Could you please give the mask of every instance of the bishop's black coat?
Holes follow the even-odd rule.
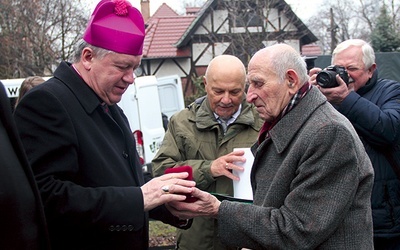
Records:
[[[148,245],[148,213],[144,213],[144,207],[142,193],[140,188],[144,183],[142,168],[139,162],[134,141],[126,118],[121,109],[115,105],[109,106],[110,116],[103,111],[99,98],[84,82],[68,63],[62,62],[51,79],[32,90],[21,101],[15,112],[15,116],[21,136],[36,177],[45,206],[45,210],[49,225],[52,245],[59,249],[146,249]],[[150,217],[174,224],[177,219],[162,206],[150,212]]]

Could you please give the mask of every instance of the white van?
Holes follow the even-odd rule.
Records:
[[[176,112],[184,109],[184,99],[182,89],[181,78],[177,75],[168,76],[157,78],[154,76],[143,76],[135,79],[135,83],[130,85],[122,97],[121,101],[118,104],[123,110],[129,121],[131,129],[136,139],[137,147],[141,162],[143,165],[144,172],[150,172],[151,162],[160,146],[164,137],[165,131],[162,118],[163,113],[169,118]],[[24,78],[20,79],[12,79],[0,80],[5,86],[7,94],[10,99],[13,108],[19,92],[19,88]]]
[[[181,78],[177,75],[168,76],[157,78],[158,91],[159,95],[161,110],[169,119],[174,113],[183,109],[184,109],[184,98],[182,89]]]
[[[25,79],[26,78],[19,78],[15,79],[4,79],[0,80],[3,84],[5,87],[6,92],[8,97],[10,100],[11,107],[14,108],[16,100],[19,94],[19,90],[20,86]],[[51,77],[43,77],[44,80],[47,80]]]

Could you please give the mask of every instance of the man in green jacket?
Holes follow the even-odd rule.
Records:
[[[192,166],[194,179],[198,188],[208,192],[233,195],[233,185],[232,180],[238,180],[238,177],[232,174],[232,170],[243,170],[243,168],[234,164],[236,162],[244,161],[243,151],[232,152],[234,148],[249,148],[256,141],[262,122],[254,106],[245,101],[245,91],[246,69],[242,62],[236,57],[229,55],[222,55],[214,58],[208,66],[204,79],[205,88],[207,95],[197,100],[186,108],[172,116],[162,145],[158,152],[153,160],[153,175],[158,176],[162,175],[167,168],[186,165]],[[212,249],[229,249],[221,244],[217,234],[217,220],[210,218],[199,218],[194,219],[192,226],[189,230],[178,230],[177,243],[177,249],[199,250]],[[223,123],[227,123],[225,131]]]

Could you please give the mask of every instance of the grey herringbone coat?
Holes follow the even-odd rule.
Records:
[[[349,121],[332,107],[314,86],[298,105],[281,119],[270,132],[271,138],[254,147],[255,159],[252,171],[252,182],[254,197],[254,205],[228,202],[222,202],[219,213],[219,232],[222,241],[229,245],[257,249],[373,249],[372,230],[372,222],[370,200],[373,183],[373,168],[361,142]]]

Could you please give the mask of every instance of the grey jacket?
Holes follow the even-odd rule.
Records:
[[[222,201],[219,213],[219,233],[222,241],[229,245],[257,249],[373,249],[372,222],[370,199],[373,182],[373,168],[362,144],[350,122],[330,105],[319,91],[314,86],[298,105],[281,119],[270,132],[271,138],[258,145],[254,145],[255,160],[252,171],[252,182],[254,201],[253,205]]]

